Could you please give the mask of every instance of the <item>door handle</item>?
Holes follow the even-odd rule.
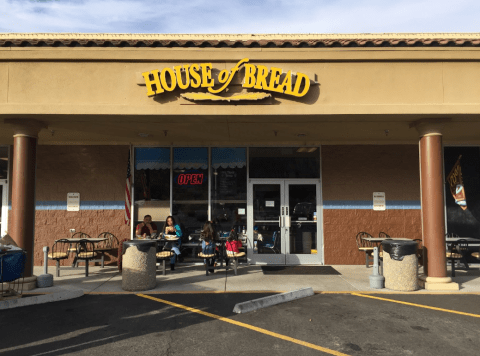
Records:
[[[284,227],[289,228],[291,227],[291,218],[290,216],[286,216],[286,218],[284,222]]]

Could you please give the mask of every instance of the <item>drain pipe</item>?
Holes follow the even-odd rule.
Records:
[[[379,255],[378,247],[374,247],[374,257],[373,274],[369,276],[370,282],[370,286],[371,288],[380,289],[384,288],[384,283],[385,279],[384,276],[379,274]]]

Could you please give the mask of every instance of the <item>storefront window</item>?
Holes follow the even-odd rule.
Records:
[[[233,228],[242,230],[246,224],[246,203],[247,181],[246,152],[246,148],[212,148],[211,153],[212,176],[211,187],[212,211],[212,220],[217,224],[217,228],[222,231],[228,232]]]
[[[160,229],[167,216],[170,215],[170,148],[136,148],[135,153],[134,200],[134,214],[135,224],[141,221],[145,215],[151,215],[158,228]]]
[[[184,231],[185,236],[200,230],[208,219],[208,148],[173,148],[173,198],[172,211],[173,215]]]
[[[8,147],[0,147],[0,179],[8,179],[7,174],[8,176]]]
[[[480,147],[444,147],[445,189],[446,217],[447,217],[447,232],[455,236],[464,237],[477,237],[480,230]],[[465,205],[461,205],[462,201],[460,194],[457,195],[458,202],[453,196],[452,192],[457,193],[461,193],[460,189],[463,184],[463,189],[465,201]],[[452,174],[449,180],[449,174],[455,167],[457,167],[456,174]]]
[[[318,147],[276,147],[274,148],[250,148],[249,153],[249,178],[255,178],[320,178],[320,154]]]

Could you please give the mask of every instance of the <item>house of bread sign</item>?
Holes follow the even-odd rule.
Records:
[[[271,96],[271,94],[257,91],[240,93],[233,96],[225,97],[216,94],[227,91],[237,73],[244,69],[245,74],[242,83],[242,88],[262,90],[298,97],[302,97],[308,93],[311,85],[310,78],[305,74],[289,70],[285,72],[280,68],[261,65],[252,65],[247,57],[237,63],[233,68],[221,70],[215,80],[212,74],[213,67],[212,63],[190,64],[179,65],[172,68],[167,67],[160,70],[156,69],[142,73],[147,89],[147,96],[159,95],[179,89],[183,90],[205,88],[202,92],[180,94],[185,98],[191,100],[259,100]]]

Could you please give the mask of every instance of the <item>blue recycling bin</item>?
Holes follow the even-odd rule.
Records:
[[[4,253],[0,254],[0,283],[11,282],[23,277],[26,259],[26,252],[22,250],[15,250],[11,251],[8,251]]]

